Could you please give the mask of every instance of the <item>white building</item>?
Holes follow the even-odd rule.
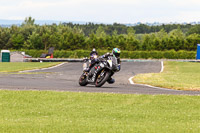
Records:
[[[23,54],[20,52],[11,52],[10,55],[10,62],[24,62],[24,54]]]

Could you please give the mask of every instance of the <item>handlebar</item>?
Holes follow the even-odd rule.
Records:
[[[87,62],[89,60],[86,56],[86,58],[83,58],[83,62]]]

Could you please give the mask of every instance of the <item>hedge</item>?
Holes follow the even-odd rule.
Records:
[[[121,58],[132,59],[195,59],[196,57],[196,51],[186,51],[182,50],[180,51],[170,50],[168,51],[122,51],[121,54]],[[56,58],[78,58],[89,57],[89,55],[91,51],[85,50],[75,50],[75,51],[59,50],[61,51],[55,50],[53,55],[55,59]],[[23,51],[27,54],[33,56],[31,57],[39,58],[42,53],[46,53],[49,51],[39,50],[21,50],[19,51]],[[102,55],[108,52],[110,52],[112,51],[100,50],[98,51],[99,55]]]

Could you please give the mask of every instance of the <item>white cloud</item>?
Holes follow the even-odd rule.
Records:
[[[200,13],[200,11],[182,11],[180,14],[179,19],[178,17],[179,21],[185,21],[189,22],[196,21],[200,21],[199,17]]]
[[[145,22],[150,21],[152,22],[157,21],[161,22],[172,21],[172,22],[177,21],[198,20],[200,9],[199,10],[200,4],[200,0],[162,0],[164,1],[158,0],[10,0],[2,1],[0,0],[0,19],[23,19],[28,16],[31,16],[37,20],[38,19],[66,20],[77,21],[85,21],[108,22],[117,22],[132,23],[140,21]]]
[[[200,5],[200,1],[198,0],[170,0],[168,1],[172,4],[177,4],[175,5],[180,7],[181,6],[188,6],[192,5],[195,6]]]

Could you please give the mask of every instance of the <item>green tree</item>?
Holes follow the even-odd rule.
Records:
[[[127,30],[126,43],[126,48],[124,49],[129,50],[135,50],[140,49],[139,42],[139,40],[137,40],[135,34],[135,30],[131,27],[130,26]]]
[[[30,15],[28,18],[27,16],[22,24],[22,26],[27,25],[34,25],[35,19],[33,19]]]
[[[3,48],[7,49],[10,48],[8,43],[12,34],[11,33],[9,28],[1,28],[0,26],[0,49],[5,49]]]
[[[127,31],[128,36],[132,36],[131,37],[135,36],[135,30],[131,27],[130,26],[127,30]]]
[[[151,51],[149,50],[154,50],[154,46],[153,41],[155,38],[155,34],[145,34],[144,37],[142,44],[142,50],[146,50]]]
[[[13,34],[10,39],[11,42],[13,47],[11,48],[15,49],[19,49],[23,48],[24,42],[24,36],[21,34]]]
[[[197,44],[200,44],[200,35],[195,33],[190,35],[186,38],[185,42],[184,47],[185,50],[192,51],[193,49],[193,51],[197,49]]]
[[[162,29],[154,35],[156,35],[156,38],[154,40],[155,50],[165,50],[168,42],[167,43],[168,39],[168,35],[167,32],[163,29]]]
[[[102,26],[99,26],[96,32],[96,36],[99,37],[105,37],[106,35],[106,34]]]
[[[184,40],[185,36],[181,30],[180,27],[177,29],[173,30],[169,33],[170,37],[170,45],[169,43],[168,47],[169,45],[168,50],[170,49],[173,49],[177,51],[178,50],[184,49],[183,48],[184,44]]]
[[[199,25],[195,25],[188,30],[187,35],[190,35],[196,33],[196,34],[200,34],[200,25],[198,24]]]
[[[41,37],[37,32],[33,32],[33,34],[29,36],[28,40],[25,42],[25,48],[28,49],[39,49],[37,50],[41,49],[44,49],[43,45],[42,47],[42,42]]]

